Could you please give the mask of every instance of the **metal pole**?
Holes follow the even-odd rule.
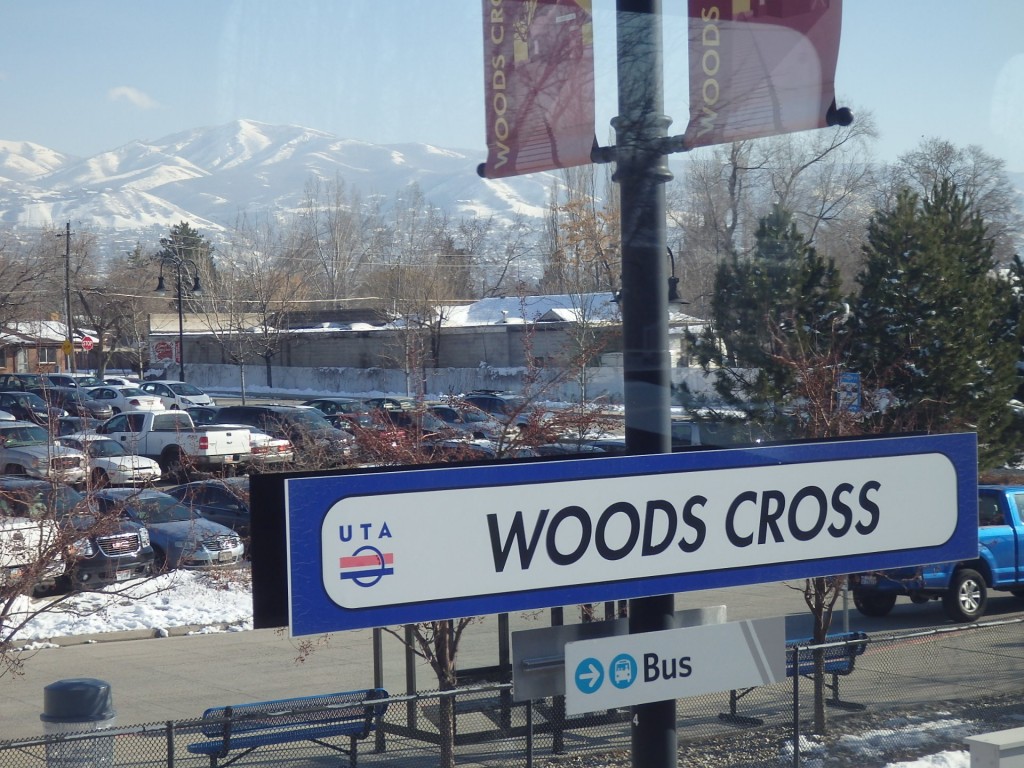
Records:
[[[70,239],[71,235],[70,222],[67,222],[65,233],[65,254],[64,258],[65,278],[65,309],[66,331],[66,339],[70,347],[70,370],[73,374],[77,371],[76,362],[76,354],[74,345],[72,311],[71,299],[70,276]]]
[[[176,285],[178,304],[179,336],[179,353],[180,377],[183,382],[186,381],[184,345],[183,322],[183,300],[182,279],[181,275],[183,263],[180,257],[176,257],[175,261],[176,271]]]
[[[670,364],[668,351],[665,182],[672,178],[663,147],[670,119],[664,114],[661,0],[617,0],[618,116],[612,121],[616,132],[616,169],[613,179],[620,184],[622,248],[622,281],[621,300],[623,323],[625,434],[629,454],[670,453]],[[639,768],[674,768],[677,764],[676,703],[672,700],[634,706],[631,731],[633,765]],[[632,599],[629,608],[629,634],[673,628],[674,595]]]

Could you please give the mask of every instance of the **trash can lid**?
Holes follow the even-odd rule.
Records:
[[[43,722],[88,722],[108,720],[115,716],[116,712],[113,708],[111,686],[106,681],[90,678],[75,678],[58,681],[44,687],[44,710],[40,717]]]

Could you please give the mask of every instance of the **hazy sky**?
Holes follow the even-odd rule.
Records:
[[[138,139],[156,139],[178,131],[246,118],[272,123],[296,124],[374,143],[423,142],[484,152],[481,0],[104,0],[0,0],[0,139],[32,141],[70,154],[89,155]],[[1024,0],[846,0],[836,88],[841,104],[873,112],[881,133],[877,155],[887,161],[916,146],[922,137],[939,136],[960,145],[975,143],[1006,162],[1009,171],[1024,171]],[[666,40],[666,111],[675,119],[671,131],[681,133],[686,123],[685,0],[664,0]],[[615,110],[614,0],[594,0],[599,95],[597,136],[606,142]]]

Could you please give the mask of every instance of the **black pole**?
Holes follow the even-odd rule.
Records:
[[[617,0],[618,116],[612,121],[616,132],[616,170],[613,178],[620,186],[622,247],[622,280],[621,301],[623,324],[625,426],[626,447],[631,454],[670,453],[670,387],[667,316],[666,221],[665,183],[671,178],[663,145],[670,119],[664,114],[661,0]],[[673,768],[677,765],[676,702],[672,700],[634,706],[631,731],[633,765],[640,768]],[[673,628],[674,595],[632,599],[629,608],[629,634]]]
[[[186,382],[183,325],[183,295],[181,273],[183,264],[180,258],[176,258],[175,262],[176,272],[176,284],[178,307],[179,333],[179,353],[180,375],[181,381]]]

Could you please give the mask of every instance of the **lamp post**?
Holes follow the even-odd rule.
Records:
[[[186,381],[184,346],[182,273],[188,277],[190,268],[193,278],[192,295],[198,295],[202,293],[200,282],[198,267],[194,261],[181,255],[179,244],[161,237],[161,243],[164,247],[164,251],[158,256],[160,263],[160,271],[156,293],[162,296],[166,294],[163,270],[165,265],[173,266],[175,270],[176,290],[178,318],[178,340],[180,375],[181,381]]]

